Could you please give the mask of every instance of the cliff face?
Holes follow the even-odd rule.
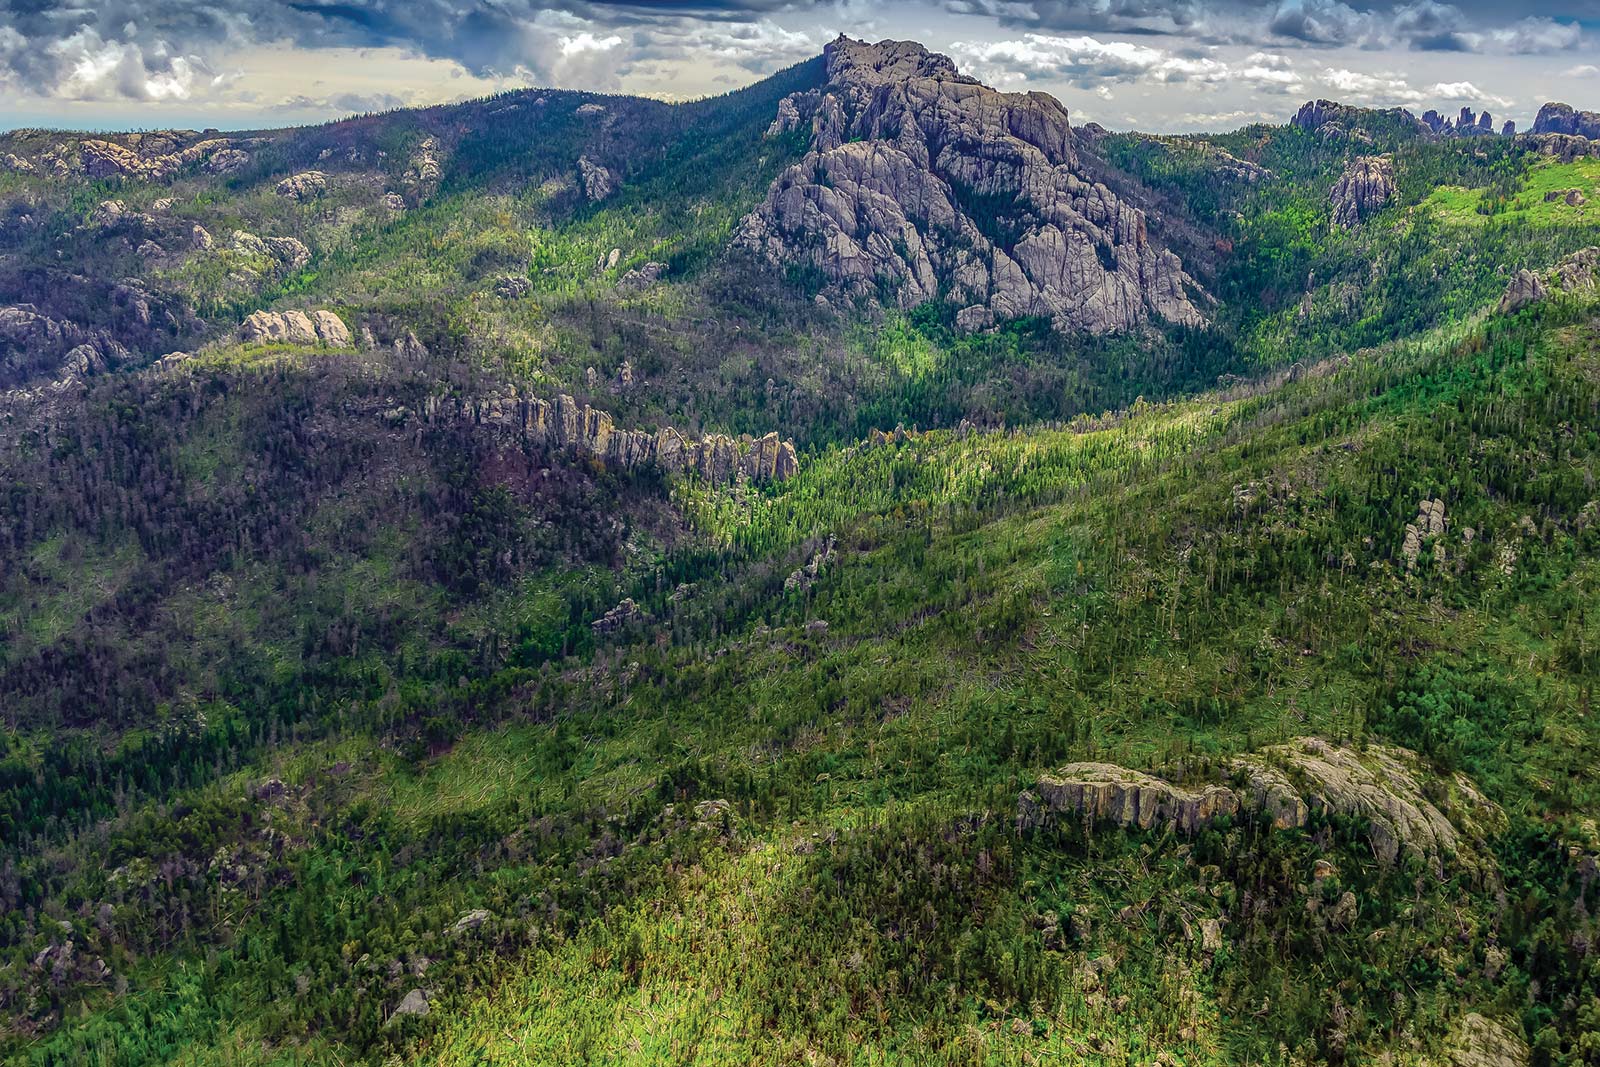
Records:
[[[733,481],[742,476],[753,481],[784,481],[798,472],[798,459],[792,441],[781,440],[775,431],[758,438],[715,434],[691,438],[668,426],[653,432],[616,427],[610,413],[579,403],[570,395],[560,394],[554,403],[512,391],[482,399],[430,398],[423,413],[426,420],[465,419],[522,435],[535,442],[573,451],[630,469],[652,462],[668,473],[694,472],[714,485]]]
[[[825,49],[827,81],[822,89],[793,94],[782,102],[769,133],[776,135],[810,127],[810,152],[775,182],[762,206],[744,220],[735,242],[779,265],[803,265],[819,270],[834,295],[861,296],[889,286],[902,307],[939,299],[958,305],[963,328],[982,328],[995,320],[1030,315],[1050,317],[1058,329],[1100,333],[1127,330],[1154,319],[1194,325],[1203,323],[1193,284],[1176,255],[1149,240],[1144,214],[1082,175],[1066,110],[1047,94],[1002,94],[959,74],[950,59],[906,42],[870,44],[841,37]]]
[[[1552,102],[1541,106],[1532,129],[1533,134],[1562,134],[1587,138],[1593,140],[1600,139],[1600,113],[1576,110],[1567,104]]]

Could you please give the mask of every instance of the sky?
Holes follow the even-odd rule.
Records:
[[[907,2],[760,0],[0,0],[0,128],[43,126],[95,129],[261,128],[325,121],[354,113],[453,101],[529,85],[685,99],[736,89],[812,56],[836,35],[915,40],[951,56],[963,71],[1003,90],[1048,92],[1062,100],[1076,121],[1161,132],[1232,129],[1256,121],[1283,122],[1308,98],[1456,114],[1464,104],[1526,127],[1547,99],[1600,111],[1600,0],[1508,4],[1491,0],[1409,0],[1368,4],[1335,0],[918,0]]]

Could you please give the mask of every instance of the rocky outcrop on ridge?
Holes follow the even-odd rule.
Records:
[[[1337,228],[1351,229],[1365,218],[1382,209],[1396,194],[1392,159],[1387,156],[1362,156],[1350,161],[1329,195],[1333,210],[1332,225]]]
[[[1191,280],[1177,256],[1150,239],[1145,214],[1083,175],[1065,108],[1047,94],[1002,94],[958,73],[951,60],[908,42],[867,43],[841,37],[825,49],[826,85],[789,96],[781,105],[770,131],[776,135],[810,126],[811,150],[774,182],[764,203],[742,222],[735,243],[778,265],[806,265],[820,272],[833,296],[862,297],[889,286],[902,307],[940,299],[1002,319],[1031,315],[1049,317],[1060,331],[1127,331],[1154,319],[1197,326],[1204,321]],[[963,322],[986,323],[990,317],[969,312]]]
[[[571,395],[559,394],[554,403],[518,393],[514,388],[505,393],[484,398],[429,397],[422,414],[427,421],[464,420],[514,433],[533,442],[570,450],[630,469],[653,463],[668,473],[692,472],[715,485],[743,478],[753,481],[784,481],[798,472],[798,458],[793,444],[772,431],[761,437],[710,434],[698,438],[688,437],[670,426],[649,432],[618,428],[609,413],[577,402]]]
[[[1581,137],[1591,140],[1600,140],[1600,112],[1579,111],[1564,103],[1548,102],[1540,108],[1531,131],[1534,135],[1545,134],[1559,134]]]
[[[278,196],[302,202],[316,198],[326,191],[328,183],[327,175],[320,171],[306,171],[284,178],[276,184],[275,191]]]
[[[1526,269],[1520,269],[1513,274],[1497,307],[1499,313],[1508,314],[1544,300],[1551,292],[1575,294],[1594,291],[1600,284],[1600,247],[1588,247],[1574,252],[1561,260],[1553,269],[1542,274]]]
[[[261,310],[253,313],[242,323],[239,332],[240,340],[247,344],[262,344],[325,345],[344,348],[352,346],[351,334],[342,319],[331,311],[317,310],[307,313],[296,310],[277,312]]]
[[[255,141],[223,137],[211,137],[189,143],[197,135],[188,131],[153,131],[122,135],[116,140],[94,137],[54,144],[34,161],[9,153],[6,158],[9,169],[29,173],[43,169],[60,178],[79,175],[93,179],[117,179],[161,182],[170,180],[185,170],[198,167],[209,173],[220,174],[233,172],[250,160],[247,150]]]
[[[1227,765],[1228,783],[1188,786],[1108,763],[1078,763],[1045,775],[1019,797],[1019,826],[1029,830],[1065,816],[1137,829],[1166,828],[1189,835],[1225,817],[1260,818],[1279,830],[1306,828],[1314,815],[1340,815],[1362,819],[1375,857],[1392,864],[1404,854],[1423,858],[1440,867],[1444,858],[1468,852],[1503,816],[1463,775],[1448,777],[1437,804],[1421,784],[1427,774],[1413,754],[1403,749],[1371,745],[1359,751],[1308,737],[1235,759]]]

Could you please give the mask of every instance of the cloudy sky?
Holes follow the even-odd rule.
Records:
[[[362,0],[0,0],[0,127],[43,125],[89,128],[260,127],[326,120],[355,112],[448,101],[526,85],[637,93],[675,99],[727,91],[815,54],[835,35],[915,39],[954,57],[963,70],[1004,89],[1047,91],[1061,98],[1078,120],[1161,131],[1232,128],[1260,119],[1282,121],[1306,98],[1457,112],[1463,104],[1527,125],[1543,100],[1600,110],[1600,0],[1502,2],[1423,0],[1368,4],[1355,0],[927,0],[869,3],[859,0]]]

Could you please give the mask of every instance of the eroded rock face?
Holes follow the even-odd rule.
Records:
[[[127,139],[138,143],[130,145],[89,137],[78,144],[78,170],[87,177],[98,179],[115,178],[156,181],[168,180],[188,168],[198,165],[210,173],[227,173],[249,161],[249,155],[239,146],[247,143],[225,138],[206,139],[183,148],[178,147],[184,136],[172,131],[159,131],[145,135],[129,135]]]
[[[1266,821],[1279,830],[1307,827],[1313,815],[1340,815],[1363,820],[1373,853],[1383,862],[1395,863],[1403,854],[1425,859],[1441,870],[1445,857],[1466,855],[1504,816],[1461,774],[1446,779],[1437,805],[1420,784],[1428,775],[1412,752],[1373,744],[1359,751],[1308,737],[1232,760],[1227,784],[1180,784],[1112,764],[1080,762],[1043,776],[1019,798],[1019,825],[1027,830],[1063,816],[1142,829],[1165,828],[1191,834],[1223,817],[1247,816]]]
[[[253,313],[242,323],[239,332],[240,339],[247,344],[282,344],[309,345],[324,344],[336,347],[351,347],[352,341],[347,327],[339,317],[331,311],[319,310],[307,313],[296,310],[277,312],[262,310]]]
[[[1351,160],[1331,192],[1330,198],[1333,208],[1332,225],[1347,229],[1352,228],[1365,218],[1377,212],[1394,198],[1396,191],[1392,159],[1387,156],[1366,156]]]
[[[779,265],[804,264],[820,270],[834,295],[869,296],[886,283],[906,308],[933,299],[989,308],[999,318],[1039,315],[1051,318],[1058,329],[1101,333],[1131,329],[1155,318],[1197,326],[1204,320],[1192,297],[1194,286],[1176,255],[1149,240],[1144,214],[1082,176],[1066,111],[1046,94],[1002,94],[959,74],[950,59],[907,42],[866,43],[841,37],[824,50],[828,81],[822,92],[795,93],[781,106],[772,128],[778,134],[810,123],[812,151],[775,181],[763,205],[742,222],[735,243]]]
[[[756,438],[712,434],[692,440],[670,426],[653,432],[616,427],[610,413],[579,403],[568,394],[558,395],[554,403],[520,394],[513,388],[504,394],[477,399],[438,397],[429,399],[424,414],[428,420],[463,419],[525,436],[532,441],[594,457],[630,470],[652,462],[668,473],[692,472],[717,485],[742,477],[754,481],[784,481],[798,472],[798,458],[792,441],[781,440],[775,432]]]
[[[1549,102],[1540,107],[1531,132],[1535,134],[1562,134],[1590,139],[1600,139],[1600,113],[1576,110],[1565,103]]]
[[[615,178],[609,169],[593,161],[587,156],[581,156],[577,164],[581,181],[587,198],[592,202],[598,202],[608,198],[613,194],[617,186]]]

